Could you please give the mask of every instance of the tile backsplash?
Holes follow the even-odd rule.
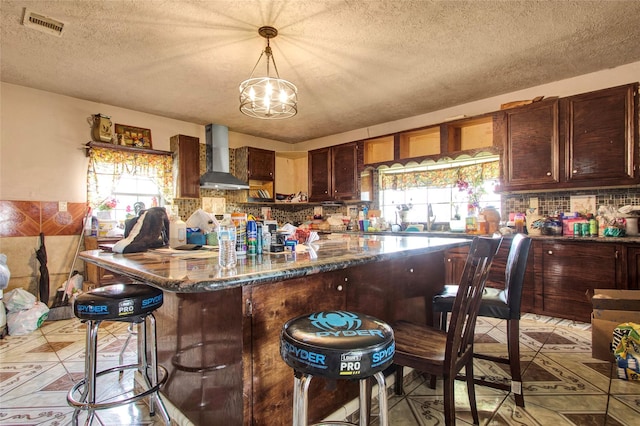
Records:
[[[580,196],[587,195],[596,197],[596,209],[602,205],[607,205],[618,207],[629,205],[640,205],[640,187],[632,188],[608,189],[581,190],[577,191],[546,192],[519,194],[506,194],[502,196],[502,204],[503,220],[505,220],[504,215],[510,212],[525,212],[530,204],[530,199],[534,197],[538,199],[538,213],[543,216],[552,215],[556,212],[570,212],[570,202],[571,196]]]

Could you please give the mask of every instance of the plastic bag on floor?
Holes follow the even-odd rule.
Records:
[[[612,347],[613,347],[616,360],[618,377],[625,380],[640,380],[640,325],[638,324],[629,322],[618,325],[614,330]]]
[[[6,293],[4,298],[4,302],[7,310],[10,312],[16,311],[15,312],[32,308],[36,302],[36,297],[32,294],[25,290],[21,288],[17,288]]]
[[[37,302],[29,309],[7,313],[7,322],[9,335],[25,335],[37,330],[48,317],[49,309],[43,302]]]

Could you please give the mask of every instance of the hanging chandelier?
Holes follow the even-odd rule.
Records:
[[[247,116],[263,119],[282,119],[292,117],[297,114],[297,88],[293,83],[280,78],[269,42],[270,38],[276,38],[278,30],[270,26],[262,26],[257,32],[267,40],[266,48],[261,54],[251,73],[250,78],[242,82],[239,87],[240,93],[240,111]],[[254,77],[254,73],[263,56],[266,56],[266,77]],[[275,77],[270,76],[270,62],[275,72]]]

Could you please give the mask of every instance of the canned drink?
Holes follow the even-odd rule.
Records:
[[[587,221],[586,223],[582,223],[582,236],[585,237],[589,237],[590,235],[590,225]]]
[[[247,239],[247,254],[252,255],[257,254],[257,223],[253,220],[249,220],[246,225]]]
[[[573,232],[575,237],[578,237],[582,235],[582,225],[579,223],[574,223],[573,228]]]

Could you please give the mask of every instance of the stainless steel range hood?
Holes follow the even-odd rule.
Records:
[[[223,190],[235,190],[248,189],[249,185],[236,177],[229,173],[229,150],[228,127],[222,125],[212,124],[205,125],[206,149],[206,173],[201,176],[200,181],[200,188]]]

